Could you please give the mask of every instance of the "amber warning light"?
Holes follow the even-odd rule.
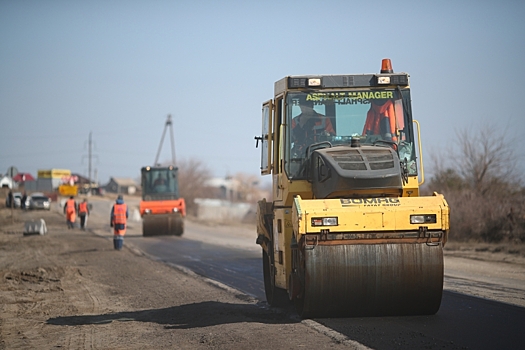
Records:
[[[386,58],[382,60],[381,71],[380,73],[393,73],[392,64],[391,65],[391,60],[387,58]]]

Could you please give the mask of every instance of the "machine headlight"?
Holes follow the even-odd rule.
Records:
[[[321,86],[321,79],[319,78],[312,78],[308,79],[308,86]]]
[[[336,217],[325,217],[323,218],[312,218],[311,221],[311,225],[314,226],[337,226],[338,224],[338,218]]]
[[[422,214],[418,215],[410,215],[410,223],[413,224],[435,223],[437,222],[436,215],[437,214]]]
[[[179,212],[179,209],[177,208],[173,208],[173,212],[175,213]]]
[[[144,213],[149,214],[151,213],[151,209],[146,209],[145,208]]]
[[[388,76],[378,76],[378,84],[390,84],[390,77]]]

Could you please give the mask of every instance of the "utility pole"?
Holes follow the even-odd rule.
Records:
[[[92,175],[91,177],[92,171],[92,158],[97,156],[92,154],[92,144],[93,146],[92,137],[92,133],[90,130],[88,141],[88,172],[89,190],[89,194],[91,194],[92,188]]]
[[[155,159],[154,166],[159,166],[160,164],[158,163],[166,132],[169,127],[170,130],[170,139],[171,143],[172,159],[172,164],[170,164],[174,166],[176,165],[175,152],[175,148],[173,131],[171,115],[168,115],[164,130],[163,131],[157,154]]]
[[[88,156],[89,161],[88,162],[88,170],[89,188],[89,194],[91,194],[91,186],[92,182],[91,177],[92,153],[91,154],[92,146],[92,133],[90,130],[89,137]]]

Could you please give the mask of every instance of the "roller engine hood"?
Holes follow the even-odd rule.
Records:
[[[312,183],[312,187],[315,198],[337,198],[343,196],[350,196],[357,195],[351,191],[372,190],[377,197],[402,191],[402,172],[398,155],[391,147],[375,146],[365,146],[356,147],[341,146],[319,149],[312,152],[310,159],[310,168],[309,179]]]

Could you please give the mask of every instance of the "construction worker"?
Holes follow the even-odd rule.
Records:
[[[166,192],[167,188],[167,181],[165,177],[161,174],[159,174],[153,184],[154,191],[158,193]]]
[[[66,214],[66,217],[68,229],[73,229],[75,223],[77,211],[77,205],[75,201],[73,196],[71,196],[66,202],[64,206],[64,214]]]
[[[27,209],[26,204],[27,199],[27,195],[25,191],[24,191],[23,195],[21,199],[21,209]]]
[[[294,144],[294,152],[298,155],[304,156],[304,152],[308,146],[314,143],[322,141],[321,136],[334,135],[335,133],[330,119],[314,110],[313,101],[307,100],[305,101],[301,101],[299,105],[301,112],[299,115],[292,119],[292,137]]]
[[[127,206],[124,202],[122,195],[119,195],[111,211],[111,221],[110,225],[114,230],[114,237],[113,241],[115,250],[121,250],[123,246],[123,239],[126,232],[126,226],[128,215],[128,210]]]
[[[381,136],[383,140],[393,141],[397,141],[396,129],[404,129],[403,120],[400,116],[396,121],[396,109],[393,101],[388,99],[371,99],[370,109],[367,113],[367,117],[363,131],[363,135],[377,135]],[[396,122],[402,125],[396,126]]]
[[[8,194],[8,196],[6,200],[6,206],[10,208],[14,208],[14,197],[12,191],[10,190]]]
[[[78,208],[79,215],[80,219],[80,226],[82,230],[85,230],[85,225],[87,221],[87,218],[89,214],[89,211],[87,199],[84,199],[83,202],[79,203]]]
[[[163,174],[158,174],[158,176],[154,183],[154,186],[159,186],[166,185],[166,179],[161,175]]]

